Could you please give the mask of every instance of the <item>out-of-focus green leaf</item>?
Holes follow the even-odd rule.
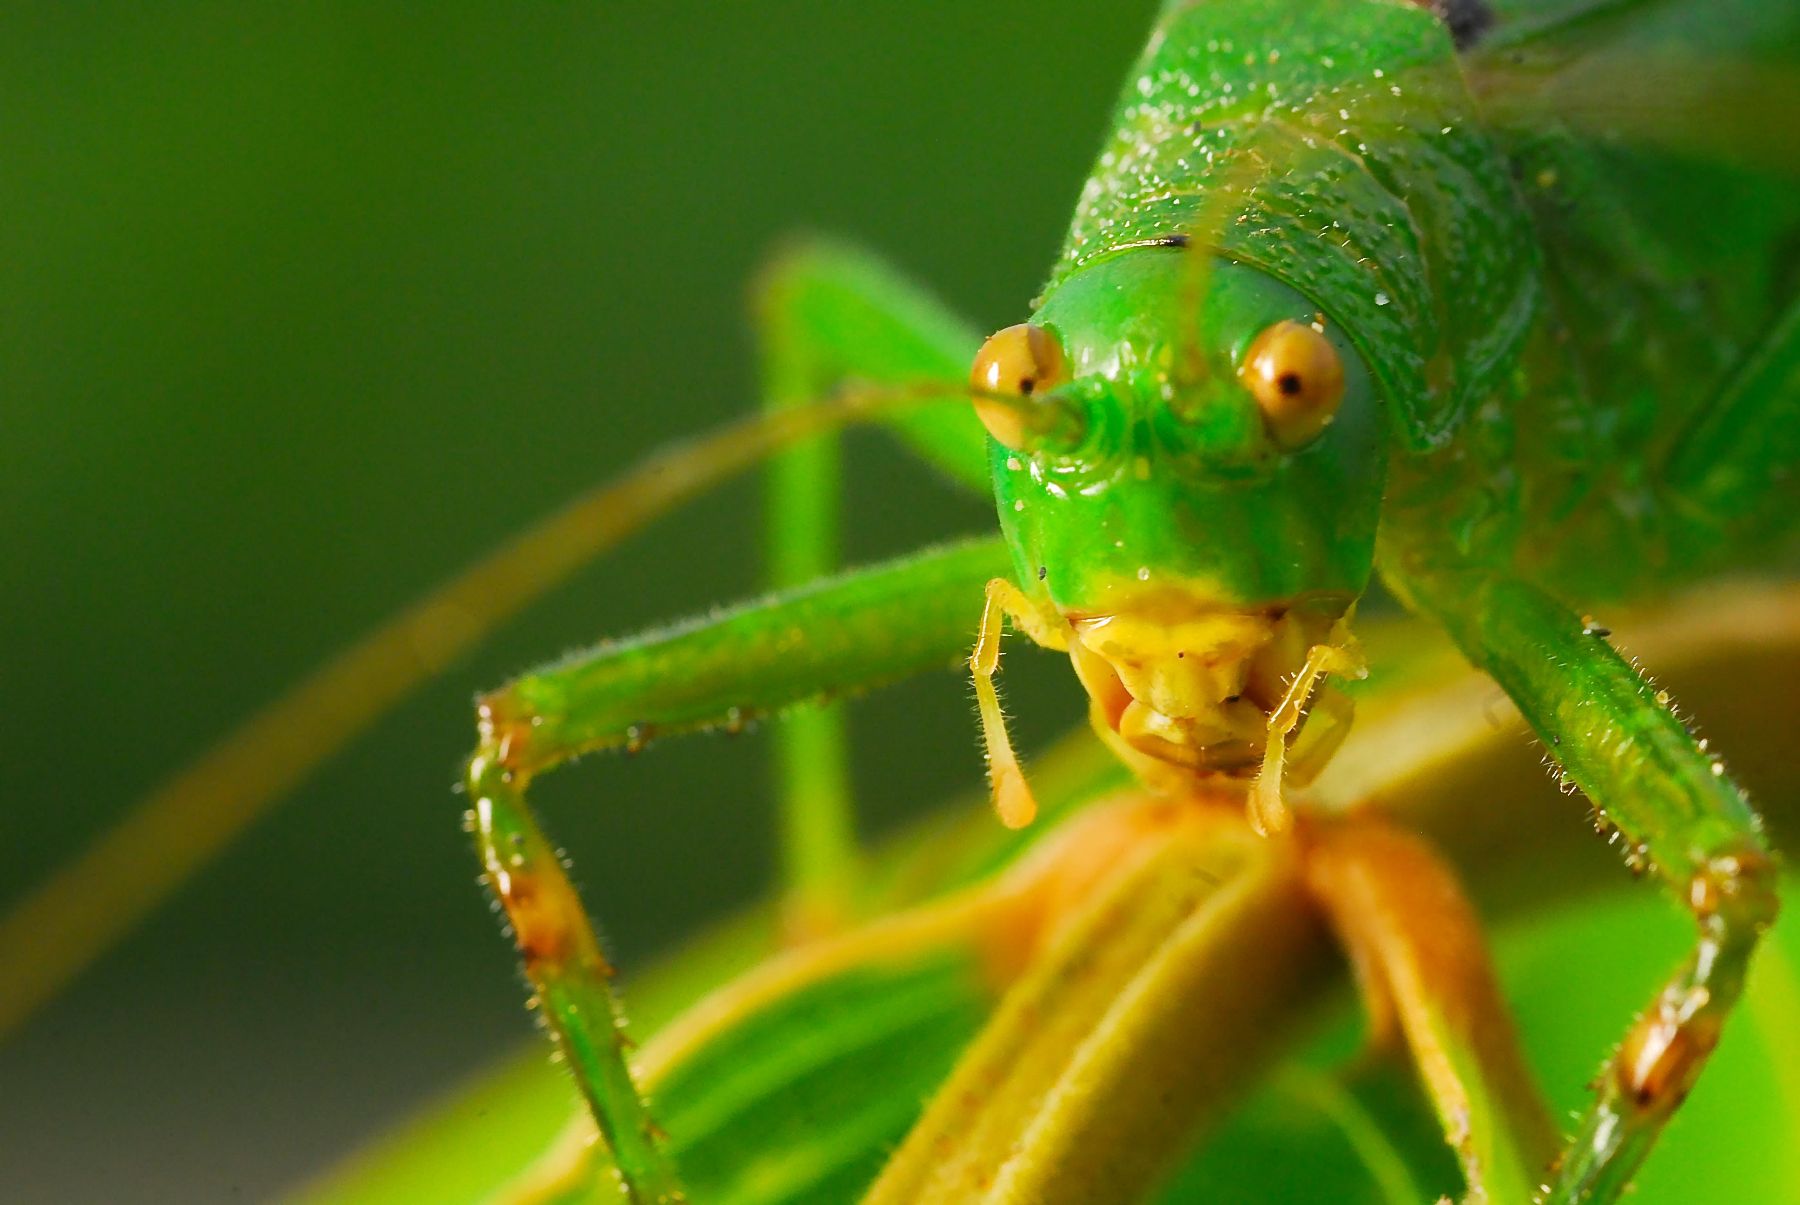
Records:
[[[660,1121],[672,1136],[670,1145],[696,1201],[754,1205],[841,1199],[872,1180],[886,1149],[897,1143],[991,1005],[990,992],[967,954],[934,952],[915,962],[865,968],[795,991],[704,1045],[652,1087]]]

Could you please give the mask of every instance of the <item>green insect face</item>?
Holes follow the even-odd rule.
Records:
[[[1103,720],[1134,747],[1164,760],[1215,769],[1247,765],[1260,748],[1264,721],[1311,646],[1325,643],[1365,587],[1370,573],[1385,464],[1383,428],[1368,373],[1349,341],[1293,289],[1247,266],[1200,259],[1180,248],[1145,248],[1108,257],[1068,277],[1045,299],[1031,323],[996,335],[977,360],[973,384],[993,397],[976,405],[993,435],[992,466],[1000,518],[1023,584],[1048,621],[1066,625],[1077,666]]]
[[[1252,269],[1227,262],[1203,263],[1182,250],[1158,248],[1117,254],[1069,278],[1045,299],[1030,325],[997,336],[1021,341],[1020,354],[983,355],[984,388],[1033,394],[1044,408],[1067,409],[1042,440],[1021,426],[1000,429],[991,449],[1000,518],[1027,588],[1043,594],[1063,614],[1111,611],[1123,597],[1174,588],[1216,606],[1259,607],[1324,592],[1354,598],[1368,581],[1384,465],[1380,417],[1363,364],[1345,336],[1320,318],[1315,306],[1290,288]]]

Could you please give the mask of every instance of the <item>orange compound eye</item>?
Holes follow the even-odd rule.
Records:
[[[1343,364],[1336,349],[1323,333],[1312,326],[1291,320],[1279,322],[1262,331],[1250,346],[1239,374],[1260,408],[1271,439],[1282,449],[1295,449],[1311,441],[1331,423],[1341,403],[1344,390]]]
[[[1003,329],[990,337],[981,348],[971,368],[970,382],[977,395],[972,401],[978,418],[997,441],[1009,448],[1022,451],[1035,434],[1029,408],[1007,403],[1002,398],[1013,397],[1027,398],[1052,389],[1065,380],[1065,359],[1057,338],[1047,330],[1026,322]]]

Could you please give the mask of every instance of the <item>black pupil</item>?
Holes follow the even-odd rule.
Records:
[[[1303,385],[1300,375],[1293,372],[1280,374],[1276,382],[1278,390],[1285,396],[1296,396],[1302,391]]]
[[[1035,388],[1036,382],[1035,378],[1027,376],[1020,379],[1019,390],[1021,394],[1026,395],[1032,394]]]

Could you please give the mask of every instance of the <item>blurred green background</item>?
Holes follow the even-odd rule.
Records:
[[[0,809],[0,901],[12,899],[210,741],[342,644],[523,524],[671,437],[733,417],[754,402],[755,360],[743,299],[756,266],[785,234],[826,230],[877,247],[989,328],[1017,320],[1048,266],[1152,5],[1030,2],[923,8],[913,3],[11,5],[0,23],[0,674],[11,702],[0,745],[13,785]],[[304,1175],[531,1031],[510,953],[486,907],[449,785],[472,740],[471,694],[566,648],[742,596],[756,588],[755,493],[747,484],[669,520],[534,609],[327,767],[0,1052],[0,1159],[9,1200],[256,1198]],[[609,758],[545,782],[544,809],[626,965],[758,891],[773,862],[762,740],[666,744],[637,759]],[[978,778],[981,767],[964,683],[950,675],[872,699],[856,725],[884,737],[862,768],[872,829]],[[989,523],[989,515],[871,439],[860,440],[850,554],[864,559]],[[1065,672],[1043,658],[1041,701],[1019,708],[1041,733],[1080,714]]]
[[[784,235],[814,229],[875,246],[988,329],[1016,320],[1042,278],[1153,4],[1054,0],[950,6],[767,2],[754,5],[68,5],[7,8],[0,34],[0,672],[10,704],[0,751],[11,771],[0,817],[0,906],[66,859],[152,785],[345,642],[544,511],[667,439],[740,414],[754,399],[754,349],[742,301],[758,264]],[[471,694],[563,649],[752,593],[757,579],[753,487],[745,483],[669,519],[516,621],[314,777],[0,1052],[0,1159],[8,1201],[257,1199],[291,1186],[532,1035],[511,955],[486,907],[449,785],[472,740]],[[638,759],[603,758],[543,783],[541,803],[626,968],[762,890],[773,859],[763,740],[663,744]],[[1684,939],[1680,921],[1644,891],[1634,902],[1510,944],[1527,1034],[1582,1071],[1557,1086],[1560,1104]],[[855,710],[863,813],[872,832],[980,779],[966,685],[947,675],[877,695]],[[862,560],[989,523],[986,505],[958,497],[875,439],[857,439],[849,552]],[[1067,668],[1051,658],[1015,657],[1007,669],[1027,746],[1082,714]],[[1733,1130],[1732,1099],[1702,1094],[1680,1139],[1704,1145]],[[1613,996],[1567,994],[1572,959]],[[1679,1155],[1657,1170],[1670,1200],[1685,1200]],[[1754,1078],[1759,1049],[1726,1047]]]

